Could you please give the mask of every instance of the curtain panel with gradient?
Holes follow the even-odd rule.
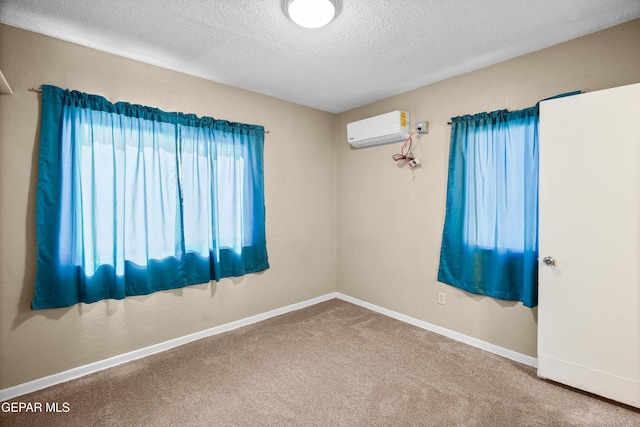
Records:
[[[504,110],[452,118],[452,122],[445,223],[442,240],[438,280],[472,293],[485,295],[504,300],[522,301],[525,306],[532,307],[537,305],[538,145],[538,107],[511,112]]]
[[[46,85],[42,87],[42,109],[36,205],[37,270],[32,308],[39,309],[69,306],[81,302],[89,303],[104,299],[119,299],[262,271],[269,267],[266,247],[263,166],[264,128],[181,113],[169,113],[153,108],[121,102],[113,104],[102,97]]]

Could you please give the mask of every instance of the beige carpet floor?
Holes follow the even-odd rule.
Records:
[[[340,300],[333,300],[205,339],[14,399],[18,402],[55,402],[69,405],[66,413],[0,413],[0,425],[5,426],[402,426],[640,426],[640,411],[538,378],[534,369]]]

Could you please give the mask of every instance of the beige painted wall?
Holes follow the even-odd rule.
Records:
[[[505,302],[467,293],[436,281],[441,237],[444,220],[450,128],[447,124],[451,117],[506,108],[514,110],[532,106],[541,99],[573,90],[590,91],[640,82],[640,19],[632,22],[406,93],[340,114],[336,126],[338,184],[337,199],[338,261],[337,290],[348,295],[533,357],[537,356],[537,310],[524,307],[521,303]],[[419,137],[415,154],[423,166],[418,169],[398,168],[390,157],[400,149],[401,143],[356,150],[346,143],[346,123],[393,110],[404,110],[411,113],[412,124],[425,120],[430,122],[429,135]],[[446,295],[446,305],[436,304],[439,290]],[[407,66],[411,66],[411,58],[407,58]]]
[[[435,281],[443,221],[449,136],[448,119],[453,116],[503,108],[517,109],[532,105],[541,98],[576,89],[589,91],[640,81],[640,20],[337,115],[326,113],[110,55],[0,24],[0,66],[15,95],[0,95],[0,390],[14,385],[338,290],[348,295],[535,357],[536,353],[536,312],[517,304],[473,296]],[[158,107],[167,111],[184,111],[234,121],[261,124],[271,131],[265,142],[265,172],[268,248],[272,267],[265,273],[146,296],[36,312],[30,310],[35,272],[35,197],[39,107],[38,95],[26,89],[47,83],[102,95],[113,101],[123,100]],[[415,151],[424,166],[414,171],[397,168],[391,158],[400,144],[353,150],[345,143],[347,122],[396,109],[409,110],[414,123],[423,119],[431,123],[430,133],[421,138]],[[446,292],[446,306],[436,305],[437,291]]]
[[[151,66],[6,26],[0,24],[0,68],[15,94],[0,97],[0,390],[5,388],[127,352],[335,291],[335,174],[334,115]],[[184,111],[239,122],[260,124],[270,131],[265,140],[265,175],[268,248],[271,268],[265,272],[214,284],[201,285],[118,301],[112,300],[62,309],[31,311],[36,251],[35,228],[35,193],[36,189],[39,115],[39,95],[27,89],[47,84],[103,95],[112,102],[120,100],[157,107],[167,111]]]

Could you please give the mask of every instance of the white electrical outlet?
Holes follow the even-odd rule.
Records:
[[[443,292],[438,292],[437,296],[437,300],[438,304],[444,305],[445,303],[445,293]]]

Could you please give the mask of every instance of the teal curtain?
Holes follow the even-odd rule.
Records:
[[[538,107],[511,112],[504,110],[452,118],[452,124],[445,222],[442,240],[438,280],[472,293],[485,295],[504,300],[522,301],[525,306],[532,307],[537,305],[538,193]]]
[[[264,130],[262,126],[240,124],[182,113],[169,113],[153,108],[121,102],[114,104],[102,97],[43,85],[36,207],[37,270],[32,308],[39,309],[70,306],[79,302],[89,303],[104,299],[118,299],[261,271],[269,267],[266,247],[263,169]]]

